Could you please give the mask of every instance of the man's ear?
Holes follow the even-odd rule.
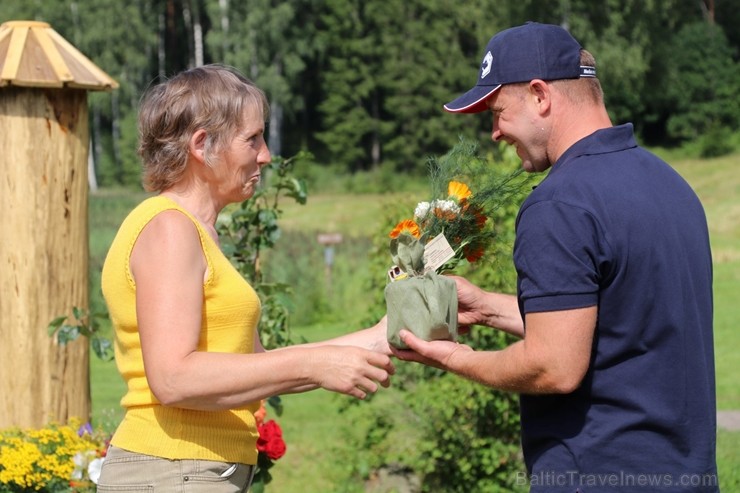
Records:
[[[202,129],[198,129],[190,138],[188,144],[188,149],[191,156],[201,163],[205,163],[205,146],[207,138],[207,132]]]
[[[530,96],[539,109],[539,114],[544,114],[550,109],[551,101],[551,96],[552,96],[549,85],[546,82],[537,79],[530,81],[529,88]]]

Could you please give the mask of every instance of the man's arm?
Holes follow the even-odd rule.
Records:
[[[461,326],[480,325],[496,328],[520,338],[524,337],[524,329],[522,320],[519,310],[516,297],[512,295],[484,291],[463,277],[455,276],[450,276],[456,283],[458,298],[458,322]]]
[[[423,341],[404,329],[401,333],[401,337],[411,350],[391,349],[399,359],[417,362],[440,368],[497,389],[521,393],[569,393],[577,389],[584,377],[589,366],[596,323],[597,306],[577,309],[526,314],[526,336],[504,349],[495,351],[476,351],[466,345],[448,341]]]

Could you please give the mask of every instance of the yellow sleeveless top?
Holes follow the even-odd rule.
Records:
[[[257,457],[256,442],[258,435],[254,414],[259,408],[259,401],[238,409],[223,411],[200,411],[162,406],[150,390],[145,374],[136,316],[136,286],[130,270],[130,256],[139,234],[154,216],[165,210],[178,210],[190,218],[196,226],[207,264],[208,275],[203,285],[204,293],[199,351],[234,353],[250,353],[254,351],[254,339],[261,308],[257,294],[222,253],[218,246],[195,218],[168,197],[156,196],[145,200],[131,212],[122,224],[110,248],[103,267],[101,285],[115,333],[115,357],[117,366],[127,386],[127,391],[120,403],[127,411],[111,441],[117,447],[139,453],[170,459],[197,459],[256,464]]]

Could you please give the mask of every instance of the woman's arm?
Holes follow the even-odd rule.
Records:
[[[351,346],[360,347],[387,355],[391,354],[390,347],[387,340],[387,316],[383,316],[376,324],[368,328],[342,335],[328,340],[300,345],[299,347],[311,347],[315,348],[329,345],[338,346]]]
[[[142,231],[132,252],[131,267],[137,287],[137,316],[146,375],[152,392],[163,405],[205,410],[237,408],[272,395],[307,390],[320,387],[360,398],[378,390],[379,385],[388,386],[390,375],[395,371],[388,355],[357,347],[329,345],[285,348],[278,351],[259,352],[255,354],[238,354],[203,352],[197,350],[200,332],[203,293],[202,288],[207,266],[195,225],[179,211],[166,211],[157,215]]]

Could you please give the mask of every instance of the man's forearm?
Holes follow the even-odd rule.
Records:
[[[484,325],[502,330],[510,334],[520,338],[524,338],[524,325],[519,310],[516,296],[506,294],[491,292],[486,292],[486,296],[482,301],[480,308],[480,312]]]

